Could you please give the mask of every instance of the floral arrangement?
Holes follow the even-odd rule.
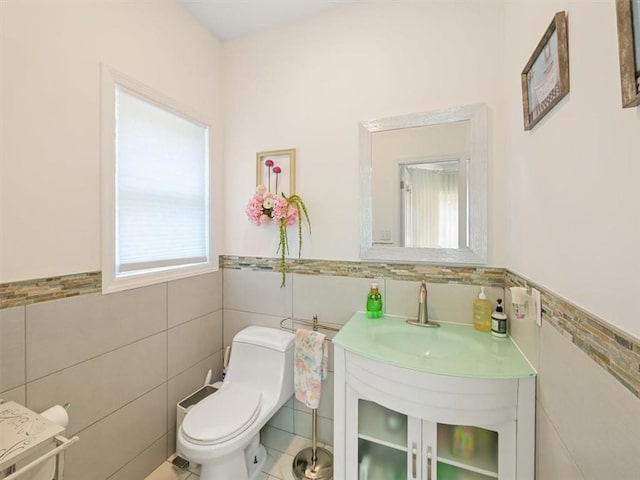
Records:
[[[302,243],[302,223],[298,217],[303,216],[311,232],[311,225],[306,206],[300,196],[295,194],[288,197],[282,192],[278,196],[278,182],[282,169],[274,164],[273,160],[266,160],[265,165],[268,169],[268,187],[264,185],[258,185],[256,191],[250,199],[245,211],[249,220],[259,226],[271,222],[277,223],[279,228],[279,245],[276,253],[280,253],[280,270],[282,274],[281,288],[285,286],[286,278],[286,256],[289,252],[288,244],[287,227],[293,225],[298,221],[298,259],[301,255]],[[275,177],[275,193],[271,193],[271,172]]]

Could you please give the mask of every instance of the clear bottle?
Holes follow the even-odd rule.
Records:
[[[492,313],[491,318],[491,332],[493,336],[500,337],[507,337],[507,317],[505,313],[504,315],[502,304],[502,299],[497,299],[498,304],[496,308],[496,311]]]
[[[368,318],[380,318],[383,314],[382,297],[378,289],[378,283],[372,283],[370,291],[367,296],[366,307],[366,314]]]
[[[491,331],[492,319],[491,320],[492,310],[491,302],[487,298],[483,287],[482,286],[478,298],[474,301],[473,308],[473,325],[475,329],[483,332],[487,332]]]

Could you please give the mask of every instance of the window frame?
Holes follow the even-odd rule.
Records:
[[[217,220],[213,204],[214,180],[213,176],[212,129],[210,123],[204,120],[198,115],[169,97],[103,64],[101,70],[101,181],[102,188],[101,197],[102,237],[101,253],[102,275],[102,293],[111,293],[217,271],[219,267],[215,248],[216,242],[213,226]],[[195,264],[165,267],[146,271],[132,272],[121,275],[116,274],[116,86],[124,88],[127,92],[172,113],[207,128],[208,153],[207,166],[208,186],[207,191],[209,208],[208,223],[208,247],[209,257],[206,262]]]

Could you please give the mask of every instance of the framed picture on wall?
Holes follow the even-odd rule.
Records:
[[[264,185],[268,191],[277,194],[284,193],[289,196],[295,193],[295,173],[296,149],[287,149],[285,150],[277,150],[257,153],[256,168],[256,181],[257,185]]]
[[[569,91],[569,69],[567,19],[566,11],[556,13],[525,67],[521,75],[523,102],[524,128],[530,131]]]
[[[620,67],[621,84],[622,104],[623,108],[628,108],[640,105],[640,0],[616,0],[617,23]]]

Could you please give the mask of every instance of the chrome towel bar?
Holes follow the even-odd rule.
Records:
[[[280,327],[286,330],[291,331],[295,333],[295,328],[293,328],[293,323],[297,323],[302,325],[309,326],[315,331],[319,329],[323,329],[331,331],[338,332],[340,328],[333,326],[325,324],[319,323],[317,315],[314,315],[312,321],[301,319],[294,318],[290,317],[282,319],[280,322]],[[292,321],[292,327],[288,327],[283,324],[288,321]]]

